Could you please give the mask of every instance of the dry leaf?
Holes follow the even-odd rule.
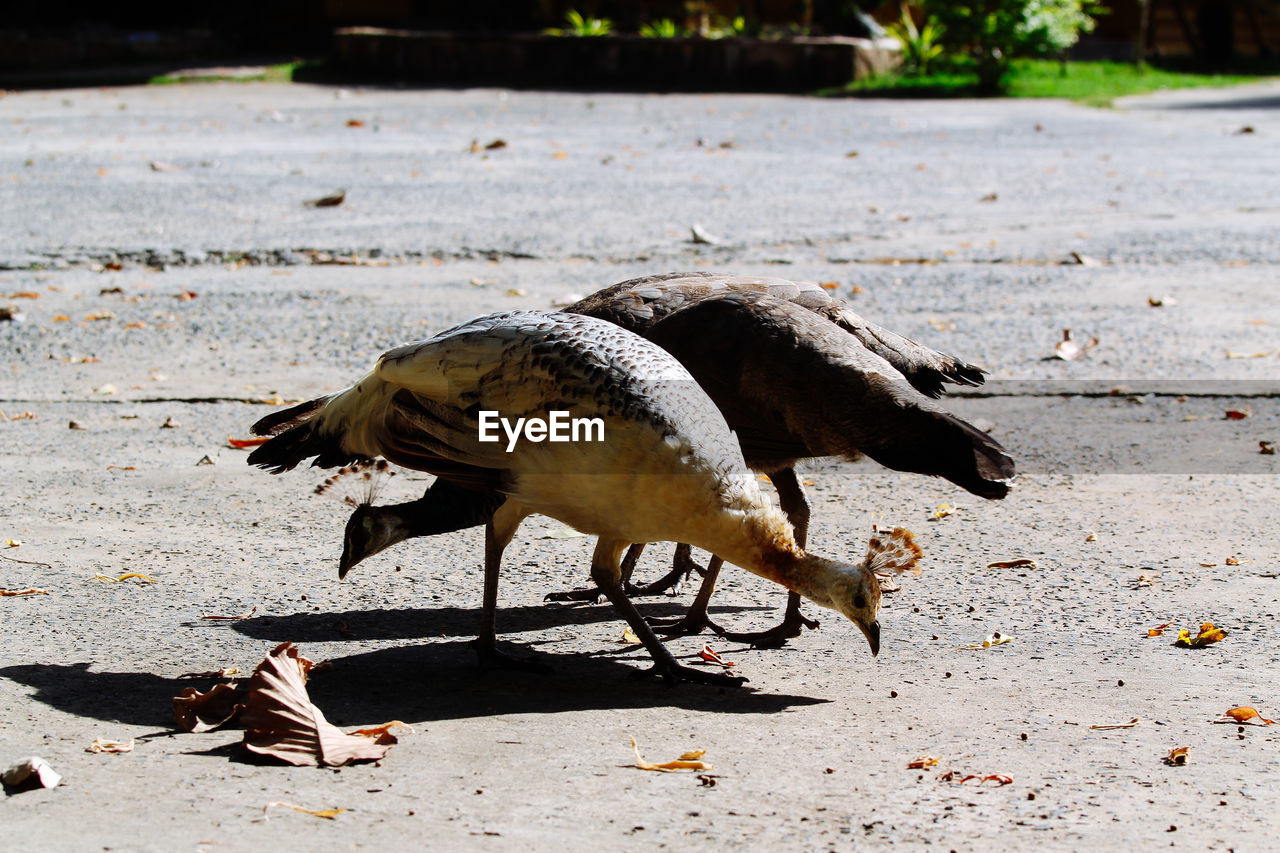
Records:
[[[1081,343],[1074,339],[1070,329],[1064,329],[1062,339],[1056,344],[1054,358],[1065,360],[1076,360],[1082,357],[1099,344],[1099,339],[1093,336],[1086,343]]]
[[[321,711],[309,699],[305,685],[310,662],[300,656],[290,642],[284,642],[275,648],[257,668],[250,681],[241,720],[246,728],[243,744],[252,752],[299,766],[340,766],[356,761],[378,760],[384,757],[389,747],[358,736],[347,735],[328,722]]]
[[[995,202],[998,198],[998,194],[994,192],[982,196],[979,200],[981,202]]]
[[[1131,582],[1130,588],[1135,590],[1143,588],[1150,587],[1154,584],[1155,579],[1145,574],[1141,574]]]
[[[125,573],[116,577],[112,577],[100,574],[90,577],[89,580],[96,580],[109,583],[116,583],[128,580],[135,579],[150,583],[155,583],[154,579],[148,576],[138,573]]]
[[[1262,351],[1250,353],[1245,353],[1234,351],[1228,351],[1225,357],[1229,359],[1249,359],[1269,357],[1272,353],[1271,351]]]
[[[527,290],[520,288],[507,288],[504,295],[516,297],[522,297],[527,295]]]
[[[1201,648],[1219,642],[1228,634],[1223,629],[1217,628],[1211,623],[1207,622],[1201,625],[1198,635],[1192,636],[1188,630],[1184,629],[1179,632],[1179,636],[1173,645],[1185,648]]]
[[[41,588],[29,588],[22,590],[10,590],[0,589],[0,597],[28,596],[31,595],[49,595],[48,590]]]
[[[226,678],[239,674],[238,668],[232,667],[225,667],[216,671],[209,671],[185,673],[176,677],[180,679],[209,678]]]
[[[736,662],[728,661],[724,659],[707,644],[704,644],[704,648],[700,651],[699,655],[701,659],[728,668],[736,666]]]
[[[151,170],[157,172],[167,173],[184,171],[186,167],[176,164],[160,161],[151,161],[150,166]]]
[[[34,291],[21,291],[8,294],[7,298],[38,299],[42,295],[38,292]]]
[[[54,788],[60,784],[61,777],[46,760],[37,756],[31,756],[11,766],[0,774],[0,782],[9,787],[24,791],[39,788]]]
[[[1177,304],[1177,299],[1169,295],[1165,295],[1161,297],[1148,297],[1148,303],[1150,307],[1171,307]]]
[[[241,614],[229,615],[201,614],[200,618],[206,620],[229,621],[248,619],[256,613],[256,604],[251,610]]]
[[[1225,565],[1230,566],[1239,566],[1252,561],[1248,560],[1244,560],[1234,557],[1229,557],[1225,559]]]
[[[958,509],[946,504],[942,504],[936,508],[932,516],[932,520],[939,520],[953,514]]]
[[[1089,267],[1095,267],[1104,265],[1102,261],[1087,255],[1075,251],[1071,251],[1072,262],[1079,265]]]
[[[1151,638],[1163,635],[1165,630],[1170,627],[1173,623],[1169,622],[1170,623],[1164,623],[1148,630],[1147,638]]]
[[[483,150],[498,150],[507,147],[507,143],[504,139],[498,138],[485,145]]]
[[[23,544],[20,540],[16,540],[11,538],[6,538],[4,542],[6,547],[11,548],[19,547]]]
[[[820,283],[820,286],[824,289],[833,291],[838,289],[840,283],[832,281],[825,281]]]
[[[638,637],[630,628],[626,628],[617,642],[624,644],[639,644],[642,642]]]
[[[1248,706],[1240,706],[1228,710],[1219,718],[1212,722],[1219,723],[1234,723],[1261,726],[1275,724],[1274,720],[1264,718],[1255,708]]]
[[[397,720],[375,726],[358,729],[346,733],[349,735],[370,738],[376,743],[389,745],[398,743],[398,738],[390,733],[390,729],[394,727],[400,727],[408,729],[409,733],[414,733],[412,726]]]
[[[1035,569],[1038,568],[1038,564],[1033,560],[1028,558],[1016,558],[1011,560],[998,561],[987,564],[986,568],[1019,568],[1023,567]]]
[[[691,236],[690,242],[695,244],[704,245],[713,245],[717,244],[721,241],[712,235],[697,224],[693,224],[690,229]]]
[[[995,646],[1013,642],[1014,638],[1008,635],[1004,635],[997,631],[990,634],[985,637],[980,644],[970,644],[964,645],[958,648],[965,649],[986,649]]]
[[[228,437],[228,444],[233,448],[241,449],[259,446],[270,440],[271,437],[263,437],[244,439],[239,439]]]
[[[306,206],[318,208],[335,207],[341,205],[345,200],[346,189],[343,189],[329,195],[304,202]]]
[[[1165,763],[1171,766],[1183,766],[1188,763],[1190,746],[1173,748],[1164,759]]]
[[[353,128],[360,128],[365,126],[365,122],[362,120],[353,118],[346,121],[346,126]]]
[[[266,816],[269,809],[273,807],[284,807],[298,812],[307,814],[318,817],[332,820],[339,814],[344,812],[346,808],[341,808],[322,810],[313,810],[285,802],[278,801],[269,803],[263,807],[264,817]]]
[[[85,322],[94,322],[107,320],[116,318],[115,317],[114,313],[109,311],[103,311],[101,312],[97,312],[86,315],[84,319]]]
[[[1008,784],[1012,784],[1013,780],[1012,776],[1005,774],[992,774],[981,776],[974,774],[969,774],[962,776],[959,771],[951,770],[938,776],[938,781],[947,782],[951,782],[955,781],[962,784],[972,780],[978,780],[980,785],[989,781],[996,782],[998,786],[1003,786]]]
[[[237,720],[244,708],[245,691],[233,682],[217,684],[209,692],[202,693],[193,687],[184,688],[173,700],[174,719],[180,729],[187,732],[198,733],[214,730]]]
[[[1251,416],[1252,412],[1250,407],[1246,407],[1242,409],[1227,409],[1224,414],[1224,419],[1238,420],[1245,419]]]
[[[1259,453],[1262,455],[1276,455],[1276,450],[1275,441],[1259,440]]]
[[[645,761],[640,754],[634,736],[631,740],[635,757],[635,767],[644,770],[662,772],[673,772],[683,770],[690,770],[697,771],[715,769],[712,765],[697,759],[689,759],[684,757],[695,753],[689,752],[682,754],[681,758],[659,764],[655,764]],[[698,758],[705,754],[705,750],[696,751]]]
[[[1140,722],[1140,718],[1136,717],[1127,723],[1121,724],[1105,724],[1091,725],[1089,729],[1096,730],[1105,730],[1126,729],[1135,727]]]
[[[923,755],[909,762],[907,766],[908,769],[923,769],[930,767],[936,766],[941,762],[939,757],[928,755]]]
[[[127,742],[109,740],[100,738],[94,740],[89,747],[86,748],[86,752],[101,754],[104,753],[116,754],[132,752],[135,746],[135,738]]]

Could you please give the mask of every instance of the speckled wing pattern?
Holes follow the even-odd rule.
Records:
[[[869,351],[886,360],[922,393],[932,397],[941,396],[945,383],[976,386],[983,383],[984,371],[953,356],[935,351],[912,340],[865,320],[850,309],[846,303],[815,283],[772,278],[702,272],[685,272],[637,278],[601,289],[564,310],[602,318],[641,334],[672,313],[700,300],[735,293],[751,293],[765,295],[790,302],[830,320],[854,338]]]
[[[590,473],[618,469],[621,453],[640,471],[652,466],[644,458],[662,448],[692,457],[700,468],[726,472],[742,467],[740,452],[719,411],[679,362],[661,348],[613,324],[593,318],[553,312],[514,311],[480,317],[424,340],[388,351],[380,360],[374,374],[394,390],[390,405],[374,436],[379,452],[402,465],[436,455],[457,463],[510,470],[514,474]],[[547,418],[552,410],[567,411],[571,417],[603,417],[605,424],[603,443],[532,443],[521,439],[519,453],[507,453],[505,434],[499,442],[479,442],[479,411],[495,411],[513,423],[517,418]]]

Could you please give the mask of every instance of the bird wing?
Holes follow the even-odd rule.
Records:
[[[759,293],[730,290],[701,300],[668,316],[649,331],[650,339],[672,352],[698,378],[739,436],[749,464],[765,468],[803,456],[854,455],[862,452],[893,469],[942,476],[984,497],[1003,497],[1014,472],[1013,462],[995,440],[946,411],[911,386],[894,366],[831,322],[788,301]],[[803,448],[804,453],[778,453]]]
[[[818,284],[774,278],[721,274],[709,272],[667,274],[633,279],[603,289],[568,307],[567,311],[602,318],[641,334],[671,314],[699,300],[729,293],[756,293],[788,301],[827,318],[856,338],[869,350],[884,358],[918,390],[930,397],[941,396],[945,383],[974,386],[983,384],[985,371],[954,356],[934,350],[864,319]]]

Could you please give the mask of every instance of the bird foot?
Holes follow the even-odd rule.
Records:
[[[667,636],[676,636],[697,635],[708,629],[718,635],[724,635],[723,629],[711,620],[705,612],[698,614],[687,612],[684,616],[674,620],[654,619],[647,619],[648,624],[659,634]]]
[[[608,600],[604,593],[597,587],[590,587],[550,593],[544,595],[544,601],[565,602],[581,602],[604,603]],[[628,582],[624,583],[623,590],[629,598],[659,595],[666,591],[670,584],[659,586],[665,578],[648,585],[636,586]],[[677,583],[672,594],[678,594],[682,581]]]
[[[750,680],[745,677],[729,675],[725,673],[709,671],[672,662],[668,664],[657,663],[648,669],[635,670],[631,677],[639,679],[654,677],[661,677],[669,686],[684,682],[723,687],[739,687]]]
[[[554,669],[548,665],[533,658],[516,656],[498,650],[495,646],[483,643],[478,640],[473,640],[470,644],[475,650],[478,656],[480,669],[484,671],[493,670],[522,671],[545,675],[554,674]]]
[[[544,597],[543,601],[568,602],[586,602],[601,603],[607,600],[602,591],[595,587],[547,593]]]
[[[782,622],[773,628],[757,632],[736,632],[716,631],[720,636],[731,641],[747,643],[756,648],[780,648],[790,639],[801,636],[803,628],[816,629],[820,626],[818,621],[809,619],[797,613],[793,616],[789,612]]]

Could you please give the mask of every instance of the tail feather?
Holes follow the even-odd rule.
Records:
[[[933,350],[910,339],[869,322],[847,308],[840,308],[827,316],[835,323],[860,341],[870,350],[883,358],[906,377],[915,388],[928,397],[938,398],[944,393],[946,383],[976,387],[984,384],[986,371],[951,355]]]
[[[369,457],[343,450],[339,436],[335,434],[323,435],[317,430],[314,423],[306,421],[278,434],[254,450],[247,459],[248,464],[264,468],[275,474],[293,469],[302,462],[314,456],[312,467],[330,468],[370,461]]]
[[[255,435],[276,435],[303,422],[330,400],[332,396],[324,396],[267,415],[253,424],[250,431]]]
[[[1008,495],[1016,472],[1013,460],[997,441],[961,419],[947,413],[923,411],[919,413],[931,422],[924,426],[917,423],[915,441],[906,443],[892,442],[865,445],[861,447],[864,453],[884,465],[897,470],[943,477],[974,494],[987,499],[1000,499]]]

